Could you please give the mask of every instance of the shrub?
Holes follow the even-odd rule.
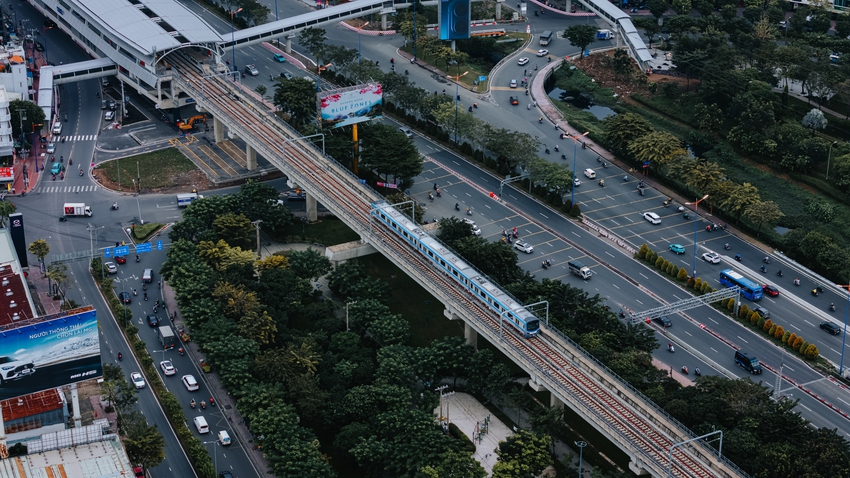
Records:
[[[772,320],[768,319],[767,319],[762,327],[762,330],[766,331],[770,329],[773,325],[773,324]]]
[[[747,305],[745,304],[740,306],[738,310],[738,314],[739,318],[745,318],[749,316],[750,311]]]
[[[697,278],[694,283],[693,287],[695,291],[697,291],[701,290],[702,284],[702,280],[701,278]]]
[[[812,360],[817,359],[819,355],[819,351],[817,347],[813,344],[810,344],[809,347],[806,352],[806,358]]]
[[[760,316],[758,318],[757,324],[756,324],[759,329],[760,327],[760,329],[764,327],[765,319]]]
[[[655,266],[658,270],[659,269],[663,266],[664,261],[663,257],[660,257],[659,255],[655,261]]]
[[[694,287],[694,279],[691,277],[689,277],[687,281],[686,287],[690,289]],[[730,311],[732,310],[731,308]]]
[[[773,336],[776,331],[778,328],[779,327],[775,324],[773,324],[769,327],[768,331],[768,335]]]
[[[800,336],[796,337],[792,345],[792,349],[794,350],[798,350],[802,344],[803,342],[803,340]]]
[[[788,345],[792,347],[798,337],[793,331],[785,342]]]
[[[570,215],[573,217],[578,217],[582,214],[581,213],[579,206],[575,204],[571,206],[570,211]]]
[[[733,312],[735,303],[734,299],[730,298],[726,300],[726,307],[729,312]]]
[[[649,250],[648,246],[644,243],[640,248],[638,252],[638,257],[641,259],[645,259]]]
[[[677,275],[677,280],[680,281],[685,281],[688,277],[687,273],[684,268],[680,268]]]
[[[712,289],[708,282],[706,281],[707,282],[703,282],[702,286],[700,290],[700,291],[702,294],[706,294],[712,291]]]
[[[797,349],[800,354],[803,355],[809,346],[810,345],[808,342],[800,340],[802,341],[802,342],[800,347]]]
[[[759,319],[762,317],[757,314],[758,313],[752,312],[751,312],[749,316],[749,320],[750,324],[755,326],[759,323]],[[758,325],[761,326],[761,324]]]
[[[785,332],[782,337],[781,340],[783,344],[787,344],[791,333],[790,331],[785,331]]]
[[[675,274],[677,267],[673,264],[668,262],[666,267],[665,270],[666,273],[671,276],[675,276]]]
[[[781,326],[777,326],[775,332],[774,330],[773,335],[775,339],[779,339],[783,337],[785,333],[785,329]]]

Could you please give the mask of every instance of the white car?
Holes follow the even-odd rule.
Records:
[[[166,360],[159,363],[164,374],[164,375],[169,376],[174,375],[176,374],[176,370],[170,360]]]
[[[651,212],[647,212],[643,214],[643,216],[646,220],[652,224],[657,225],[661,223],[661,218],[655,213]]]
[[[112,111],[106,111],[104,114],[104,120],[107,121],[111,121],[114,119],[115,113]]]
[[[117,266],[112,262],[105,262],[104,266],[108,274],[114,274],[118,272]]]
[[[0,385],[8,385],[8,382],[19,380],[23,378],[31,376],[36,370],[32,361],[18,361],[11,357],[7,356],[0,356]]]
[[[510,82],[510,88],[517,88],[517,81],[516,79],[512,79]]]
[[[549,54],[549,50],[545,49],[541,49],[537,51],[537,56],[539,57],[543,57]]]
[[[467,218],[463,218],[462,221],[470,226],[472,230],[472,232],[475,236],[479,236],[481,235],[481,231],[479,227],[477,226],[473,220]]]
[[[258,76],[259,72],[256,68],[254,64],[250,64],[245,67],[245,73],[249,74],[253,76]]]
[[[719,264],[721,260],[720,256],[717,253],[710,251],[703,254],[702,255],[702,259],[706,261],[707,262],[714,264]]]
[[[227,446],[231,444],[231,439],[227,431],[222,430],[218,434],[218,439],[221,445],[223,446]]]
[[[521,251],[526,253],[529,254],[533,252],[533,246],[523,241],[517,240],[514,244],[514,248]]]
[[[400,133],[401,132],[408,138],[413,138],[413,133],[409,128],[401,127],[397,129],[399,129]]]
[[[193,375],[184,375],[181,380],[188,391],[195,391],[199,390],[199,385]]]
[[[595,171],[593,169],[589,168],[588,168],[584,170],[584,175],[589,179],[595,179],[596,175]]]
[[[47,150],[47,154],[54,154],[56,149],[55,147],[55,143],[51,142],[52,143],[48,143]]]
[[[582,182],[581,181],[577,176],[575,179],[574,177],[574,186],[576,187],[580,186]]]
[[[137,390],[138,389],[145,388],[146,384],[144,379],[140,372],[133,372],[130,376],[131,380]]]
[[[526,57],[522,57],[517,60],[517,64],[520,66],[523,66],[529,63],[529,59]]]

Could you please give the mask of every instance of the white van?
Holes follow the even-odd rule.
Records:
[[[145,269],[143,273],[143,277],[142,278],[143,282],[147,283],[151,283],[152,281],[153,274],[152,269]]]
[[[61,134],[62,130],[62,123],[60,122],[58,122],[54,124],[53,131],[52,129],[53,134]]]
[[[226,446],[231,444],[231,439],[227,431],[222,430],[218,434],[218,440],[222,446]]]
[[[194,418],[194,423],[199,434],[204,434],[209,433],[209,427],[204,417],[202,416],[198,416]]]

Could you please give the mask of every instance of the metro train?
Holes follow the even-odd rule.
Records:
[[[385,201],[372,203],[371,215],[387,226],[397,235],[415,249],[435,266],[446,273],[446,275],[473,294],[478,300],[496,313],[501,315],[527,338],[531,338],[539,333],[540,329],[539,319],[498,287],[483,276],[459,257],[447,249],[439,242],[421,229],[412,221]]]

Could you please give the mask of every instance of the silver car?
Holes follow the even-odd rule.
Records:
[[[514,248],[521,251],[526,253],[529,254],[533,253],[533,246],[523,241],[517,240],[514,244]]]
[[[55,154],[56,149],[55,147],[55,143],[52,142],[48,144],[47,149],[47,154]]]

